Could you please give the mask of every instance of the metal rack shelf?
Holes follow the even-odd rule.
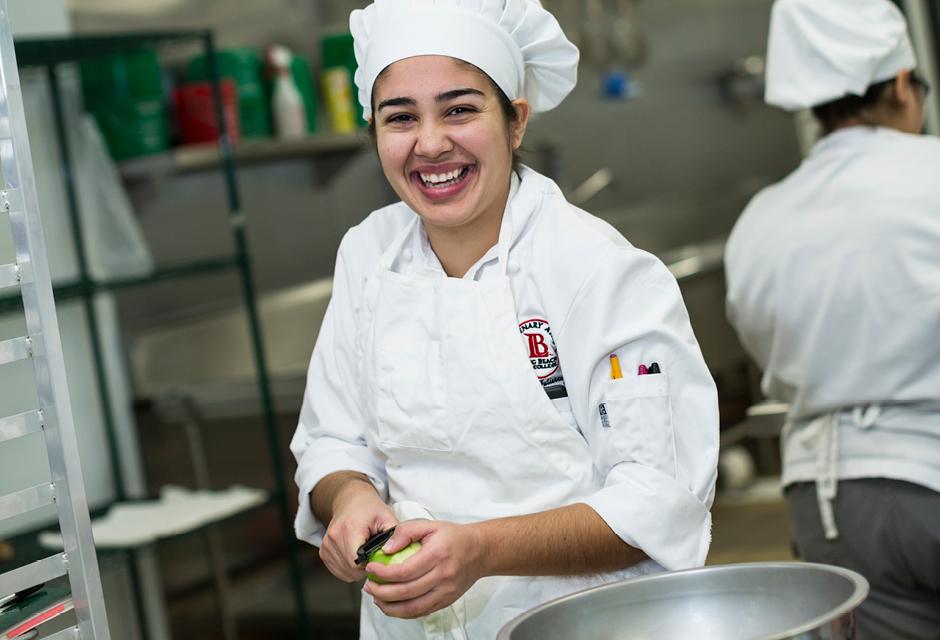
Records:
[[[86,34],[65,39],[55,38],[18,40],[15,44],[19,66],[46,66],[92,59],[99,56],[120,53],[146,46],[155,46],[169,42],[186,43],[211,37],[211,32],[202,30],[182,30],[111,34]],[[231,157],[238,166],[298,158],[322,158],[354,153],[366,149],[368,142],[362,133],[317,133],[297,140],[279,140],[275,139],[245,140],[231,146]],[[181,174],[224,169],[225,159],[216,143],[181,145],[165,152],[126,160],[117,164],[121,175],[127,181],[159,179]]]
[[[61,302],[82,297],[177,279],[211,274],[230,270],[240,266],[237,258],[219,258],[158,267],[148,274],[124,278],[99,281],[95,280],[76,280],[54,285],[53,291],[56,301]],[[21,308],[22,302],[18,295],[0,296],[0,312]]]
[[[16,40],[14,44],[19,66],[45,66],[86,60],[106,55],[123,53],[146,46],[155,46],[174,41],[184,43],[211,37],[211,32],[207,30],[163,30],[153,31],[114,33],[86,34],[62,38],[33,38]]]
[[[236,159],[246,162],[301,155],[336,153],[363,145],[353,137],[318,137],[291,145],[283,143],[247,143],[234,150],[222,114],[219,67],[212,32],[208,30],[185,30],[86,35],[62,38],[21,39],[14,43],[19,67],[44,67],[49,81],[70,221],[75,243],[79,274],[77,280],[56,286],[56,296],[61,300],[72,298],[81,300],[90,330],[90,340],[114,472],[114,481],[119,502],[128,499],[117,459],[112,415],[96,312],[93,302],[94,294],[231,269],[239,276],[246,313],[266,436],[275,484],[272,496],[278,507],[298,616],[298,637],[309,638],[311,633],[303,590],[300,560],[292,525],[292,506],[285,480],[283,450],[281,446],[256,301],[255,289],[235,168]],[[145,178],[191,171],[217,169],[225,183],[233,256],[161,267],[146,275],[101,281],[92,278],[89,271],[71,155],[64,117],[58,65],[139,49],[143,46],[162,46],[168,44],[200,46],[206,57],[207,69],[215,100],[215,112],[220,131],[217,144],[180,149],[121,165],[126,179],[141,176]],[[0,297],[0,309],[15,303]],[[0,117],[0,135],[7,123]]]
[[[295,140],[245,140],[233,146],[233,156],[235,163],[239,166],[299,158],[320,158],[358,152],[365,148],[367,142],[357,134],[342,134],[322,133]],[[177,147],[167,152],[123,161],[118,166],[122,178],[128,181],[161,178],[182,174],[221,169],[222,164],[217,145],[210,143]]]

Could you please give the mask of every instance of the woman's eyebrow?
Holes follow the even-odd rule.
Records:
[[[416,102],[413,98],[405,97],[397,97],[381,101],[378,106],[377,111],[381,111],[384,107],[409,106],[413,107],[416,106]]]
[[[461,88],[452,90],[439,94],[436,98],[436,102],[445,102],[468,95],[475,95],[485,97],[485,94],[479,90],[471,88]]]
[[[485,97],[485,94],[480,90],[472,88],[461,88],[447,91],[436,96],[436,102],[441,103],[456,99],[464,96],[471,95]],[[390,107],[405,106],[413,107],[417,106],[415,99],[408,97],[395,97],[380,102],[376,110],[380,111],[384,108]]]

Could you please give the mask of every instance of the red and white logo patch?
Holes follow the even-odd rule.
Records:
[[[547,320],[537,318],[522,321],[519,325],[520,331],[526,339],[530,362],[539,380],[545,380],[557,372],[559,368],[559,360],[556,346]]]

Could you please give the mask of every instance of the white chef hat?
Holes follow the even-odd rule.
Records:
[[[441,55],[456,58],[475,65],[490,77],[511,100],[523,97],[529,100],[535,112],[547,111],[558,105],[573,88],[577,79],[578,50],[566,37],[554,16],[543,8],[538,0],[376,0],[370,6],[350,13],[350,29],[354,39],[357,68],[355,79],[365,117],[370,118],[372,90],[377,77],[387,66],[399,60],[420,55]]]
[[[896,76],[901,71],[915,68],[916,62],[903,15],[890,0],[776,0],[772,10],[766,66],[765,102],[790,110],[798,110],[823,104],[850,94],[862,96],[869,86]]]

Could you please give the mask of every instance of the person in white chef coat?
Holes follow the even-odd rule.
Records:
[[[757,194],[736,223],[726,248],[727,310],[743,342],[762,370],[765,395],[789,403],[789,416],[782,435],[783,477],[795,546],[803,559],[841,565],[864,574],[872,588],[859,613],[860,638],[940,638],[940,140],[921,134],[927,88],[918,73],[904,18],[889,0],[778,0],[773,7],[767,57],[766,102],[790,110],[812,109],[823,135],[792,174]]]
[[[360,629],[362,638],[494,638],[502,625],[528,608],[580,589],[638,575],[701,566],[708,552],[717,459],[718,423],[716,390],[697,345],[676,281],[658,259],[633,247],[608,224],[569,204],[555,183],[513,159],[531,115],[557,106],[575,85],[578,54],[553,16],[533,0],[380,0],[350,15],[358,67],[356,81],[384,174],[401,201],[374,212],[345,235],[338,250],[332,299],[312,357],[300,421],[292,443],[300,498],[296,535],[320,548],[320,557],[335,577],[352,582],[366,577],[355,561],[357,549],[370,535],[398,525],[387,553],[420,541],[421,550],[400,565],[364,567],[386,583],[365,582]],[[641,365],[660,372],[638,375]]]

